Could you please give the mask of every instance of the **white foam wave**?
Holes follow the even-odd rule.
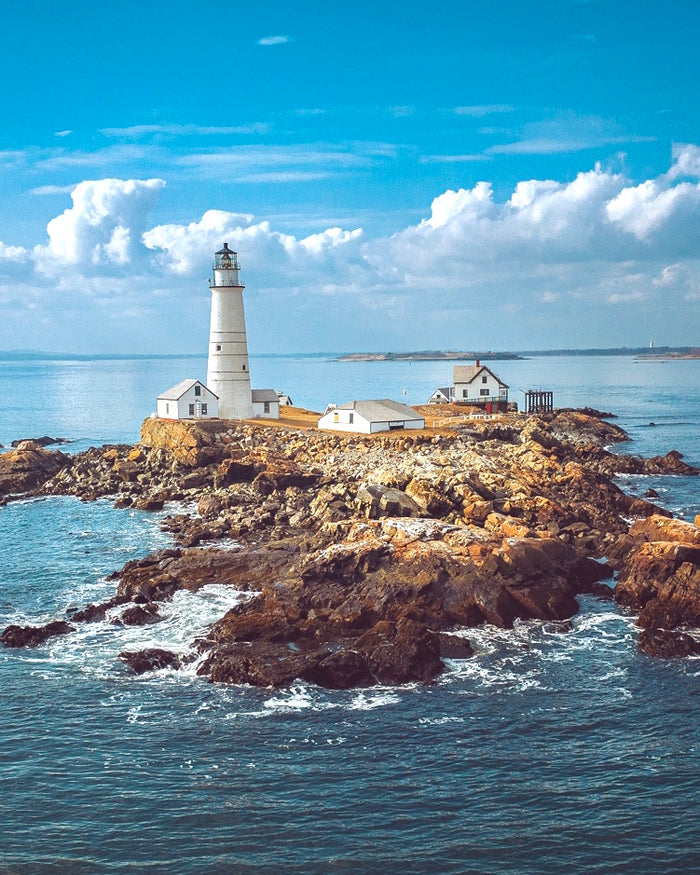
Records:
[[[73,633],[50,640],[36,657],[39,661],[52,665],[54,669],[68,668],[101,676],[113,676],[114,664],[120,652],[157,648],[174,651],[191,659],[181,673],[167,668],[155,672],[164,679],[175,680],[182,675],[195,675],[198,661],[192,649],[192,642],[227,611],[251,595],[220,584],[209,584],[194,592],[182,590],[175,593],[171,601],[161,604],[159,608],[161,618],[159,622],[143,626],[125,626],[115,623],[128,605],[119,606],[108,611],[104,621],[79,623]]]
[[[395,690],[379,688],[370,692],[364,691],[356,694],[348,704],[347,706],[349,710],[369,711],[378,708],[400,703],[400,697]]]

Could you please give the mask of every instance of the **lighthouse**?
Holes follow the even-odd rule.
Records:
[[[237,253],[231,250],[225,241],[222,249],[216,252],[213,267],[213,279],[209,281],[212,296],[207,378],[207,387],[219,397],[219,417],[223,419],[247,419],[253,416],[252,399],[243,298],[244,285],[239,281],[239,266]]]

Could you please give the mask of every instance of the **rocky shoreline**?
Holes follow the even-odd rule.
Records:
[[[158,623],[159,605],[180,588],[195,590],[211,582],[229,585],[249,595],[193,643],[201,674],[216,682],[280,686],[301,678],[331,688],[432,681],[444,668],[444,659],[469,657],[468,628],[486,622],[509,628],[517,618],[567,622],[578,610],[576,596],[584,592],[612,599],[638,615],[640,649],[664,657],[700,654],[700,528],[672,517],[649,500],[624,494],[613,479],[617,473],[698,475],[676,452],[648,460],[607,450],[628,436],[597,411],[560,410],[541,416],[512,415],[464,423],[455,409],[455,427],[367,436],[331,434],[279,424],[145,420],[137,446],[102,446],[72,456],[26,441],[0,456],[0,505],[20,497],[67,494],[91,501],[108,495],[118,506],[160,511],[168,502],[178,502],[181,512],[166,516],[162,525],[173,535],[175,547],[129,563],[113,574],[117,592],[108,602],[84,607],[43,627],[8,626],[0,636],[6,646],[36,645],[52,635],[69,633],[80,623],[103,619],[108,609],[121,608],[120,623]],[[179,666],[194,655],[154,650],[120,655],[136,671]]]

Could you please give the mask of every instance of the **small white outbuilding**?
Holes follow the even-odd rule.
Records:
[[[272,389],[253,389],[251,393],[252,401],[253,416],[257,418],[275,419],[279,419],[280,399],[276,391]]]
[[[318,428],[346,432],[373,433],[405,429],[423,429],[426,421],[412,407],[387,399],[377,400],[353,401],[340,406],[330,405],[318,423]]]
[[[194,379],[185,379],[157,397],[157,418],[174,420],[189,419],[207,419],[218,418],[218,396],[209,390],[201,381]]]

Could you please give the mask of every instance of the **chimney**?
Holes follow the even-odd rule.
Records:
[[[480,359],[477,358],[476,361],[476,366],[479,367],[480,365]]]

